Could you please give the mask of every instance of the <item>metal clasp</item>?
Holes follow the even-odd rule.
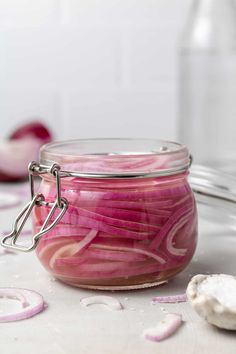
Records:
[[[1,245],[6,248],[14,249],[20,251],[27,252],[31,251],[35,249],[40,239],[43,235],[51,230],[62,218],[66,211],[68,207],[68,202],[65,198],[61,197],[60,169],[60,166],[54,163],[49,170],[44,168],[34,161],[30,163],[28,168],[29,172],[29,178],[31,193],[31,200],[23,209],[16,218],[14,223],[12,232],[1,239]],[[44,206],[50,206],[51,208],[49,213],[39,232],[33,236],[31,245],[27,246],[17,243],[17,240],[22,230],[34,207],[39,207]],[[43,194],[39,193],[35,194],[34,183],[34,177],[45,173],[49,173],[56,178],[56,185],[57,195],[56,199],[54,203],[47,202]],[[49,223],[52,217],[57,209],[60,209],[60,212],[53,222]]]

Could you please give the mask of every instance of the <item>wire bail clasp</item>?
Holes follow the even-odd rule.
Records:
[[[62,218],[66,211],[68,207],[68,200],[61,196],[60,170],[60,166],[54,163],[49,169],[45,169],[36,162],[32,161],[28,166],[30,187],[31,195],[31,200],[23,209],[17,216],[13,225],[13,229],[11,233],[4,236],[1,240],[1,245],[6,248],[9,248],[24,252],[28,252],[35,249],[41,237],[52,229]],[[22,230],[34,207],[40,207],[42,206],[52,207],[51,208],[39,232],[33,236],[31,245],[27,246],[17,243],[17,240]],[[35,194],[34,181],[35,177],[45,173],[49,173],[55,177],[56,181],[56,188],[57,194],[56,199],[54,203],[48,202],[45,199],[44,195],[40,193]],[[60,212],[53,222],[49,222],[57,209],[60,209]]]

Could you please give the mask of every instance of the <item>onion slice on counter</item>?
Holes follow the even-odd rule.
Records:
[[[122,310],[123,308],[122,304],[115,298],[111,296],[99,295],[97,296],[92,296],[86,297],[81,299],[80,302],[81,305],[86,307],[87,306],[95,304],[103,304],[107,306],[110,310]]]
[[[0,322],[9,322],[21,320],[29,318],[37,314],[43,310],[45,305],[43,298],[40,294],[34,291],[26,289],[18,288],[0,288],[0,300],[6,298],[20,301],[21,305],[21,309],[16,312],[11,312],[4,314],[0,313]],[[1,308],[1,301],[0,303],[0,310]]]
[[[152,301],[153,304],[158,303],[175,303],[186,302],[187,300],[187,295],[185,294],[177,294],[179,295],[162,296],[158,296],[153,298]]]
[[[155,341],[160,341],[170,336],[181,326],[182,322],[182,316],[179,314],[170,313],[165,316],[163,320],[158,323],[156,327],[147,329],[143,331],[143,337],[148,340]]]

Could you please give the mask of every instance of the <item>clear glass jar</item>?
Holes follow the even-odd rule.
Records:
[[[40,164],[33,162],[29,165],[32,199],[17,217],[12,233],[1,239],[1,245],[26,252],[36,249],[37,256],[45,268],[57,278],[68,284],[84,288],[116,290],[141,288],[160,284],[184,269],[193,257],[197,240],[197,217],[196,206],[192,190],[188,182],[188,171],[191,160],[187,148],[177,143],[157,140],[139,139],[91,139],[46,144],[40,151]],[[32,210],[34,234],[32,242],[29,246],[17,241],[25,222]],[[42,180],[38,191],[34,191],[34,176],[40,176]]]
[[[79,140],[45,145],[41,151],[41,165],[49,166],[54,162],[60,165],[61,170],[71,172],[66,176],[61,178],[61,194],[68,202],[68,209],[59,223],[41,238],[36,250],[38,258],[46,269],[57,278],[66,283],[79,287],[99,289],[120,289],[139,288],[156,285],[172,277],[184,269],[191,260],[196,246],[197,234],[197,217],[194,197],[187,180],[189,161],[189,155],[187,149],[179,144],[162,141],[119,139],[99,140]],[[43,174],[39,192],[43,194],[46,201],[53,202],[57,193],[55,179],[51,174]],[[34,232],[39,232],[51,208],[44,205],[34,209]],[[57,217],[56,212],[52,221]]]

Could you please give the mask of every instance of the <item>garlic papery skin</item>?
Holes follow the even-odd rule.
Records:
[[[204,275],[200,274],[193,277],[189,283],[186,292],[188,300],[196,312],[209,323],[221,328],[232,330],[236,330],[236,277],[225,274],[218,274]]]

